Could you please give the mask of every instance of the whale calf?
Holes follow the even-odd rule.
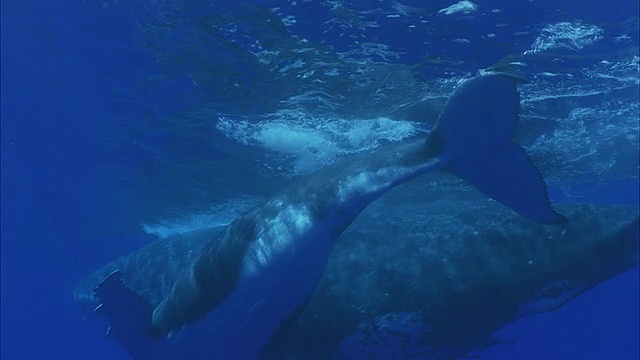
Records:
[[[138,290],[151,285],[150,273],[132,280],[122,269],[117,269],[96,284],[95,295],[100,304],[95,310],[110,322],[110,333],[135,359],[252,359],[258,357],[275,332],[310,298],[319,281],[338,238],[368,205],[388,191],[420,175],[440,170],[462,178],[476,189],[533,222],[561,226],[567,219],[551,207],[543,179],[523,148],[511,140],[519,115],[519,94],[516,87],[520,79],[505,73],[489,73],[465,80],[454,91],[429,138],[389,145],[364,154],[350,156],[305,178],[239,217],[200,247],[171,272],[170,281],[157,298],[146,297]],[[150,282],[136,285],[144,277]],[[163,272],[154,276],[167,278]]]

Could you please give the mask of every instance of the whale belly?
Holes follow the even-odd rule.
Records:
[[[310,213],[304,207],[288,206],[279,212],[277,216],[262,221],[257,239],[249,245],[244,257],[239,282],[231,293],[211,312],[199,321],[184,328],[171,336],[171,340],[185,349],[191,359],[209,359],[256,358],[273,333],[282,322],[311,295],[324,269],[331,250],[336,238],[325,224],[312,220]]]

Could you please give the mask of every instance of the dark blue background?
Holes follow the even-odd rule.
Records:
[[[139,226],[145,219],[145,205],[118,201],[126,191],[131,174],[114,173],[122,163],[137,164],[145,160],[116,147],[111,141],[124,124],[150,113],[159,114],[176,111],[191,94],[187,85],[134,91],[138,79],[155,74],[157,64],[135,41],[135,22],[141,15],[133,6],[129,12],[108,13],[100,11],[98,4],[83,1],[49,2],[30,0],[2,1],[2,234],[2,322],[1,355],[3,359],[118,359],[127,357],[114,342],[105,340],[96,327],[85,324],[72,296],[72,290],[81,276],[120,255],[139,247],[147,241]],[[527,318],[499,333],[506,339],[517,339],[517,343],[487,350],[484,359],[528,359],[638,359],[638,273],[637,269],[601,285],[554,313]],[[604,3],[588,3],[581,2],[572,9],[581,11],[581,17],[615,16]],[[114,100],[113,94],[130,88],[134,94],[130,101]],[[622,198],[633,193],[622,191]]]

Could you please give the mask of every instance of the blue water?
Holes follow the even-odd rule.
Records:
[[[611,7],[608,2],[554,1],[552,6],[540,1],[476,1],[477,9],[445,14],[454,1],[256,1],[256,7],[235,1],[68,1],[7,0],[2,2],[2,139],[2,289],[2,359],[126,359],[126,354],[113,342],[86,325],[71,293],[81,276],[149,242],[153,236],[195,227],[236,212],[295,179],[343,156],[429,131],[446,97],[460,80],[499,61],[531,80],[522,87],[523,120],[517,136],[547,179],[554,201],[638,204],[638,1],[624,0]],[[492,347],[481,353],[481,359],[638,359],[638,272],[636,268],[598,286],[553,313],[532,316],[505,327],[496,335],[514,344]]]

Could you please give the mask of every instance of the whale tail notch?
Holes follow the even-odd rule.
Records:
[[[557,224],[566,222],[565,218],[551,207],[545,183],[540,173],[523,148],[512,140],[519,117],[520,99],[516,84],[525,80],[513,75],[504,73],[491,73],[466,80],[458,86],[448,101],[435,129],[426,140],[431,153],[435,150],[441,158],[448,160],[448,170],[465,180],[481,192],[533,221],[546,224]]]

